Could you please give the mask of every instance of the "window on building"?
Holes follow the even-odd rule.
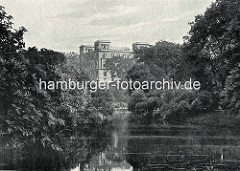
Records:
[[[107,44],[102,44],[102,48],[105,49],[107,49]]]
[[[105,70],[104,74],[105,78],[107,76],[107,72]]]
[[[102,69],[105,69],[106,65],[105,62],[106,64],[106,60],[102,60]]]

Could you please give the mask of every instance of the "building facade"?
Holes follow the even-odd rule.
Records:
[[[105,64],[107,59],[115,57],[128,58],[133,58],[134,53],[130,48],[124,47],[120,47],[116,48],[111,46],[111,42],[107,40],[99,40],[95,41],[94,46],[88,45],[84,45],[80,46],[80,60],[84,69],[89,76],[91,80],[97,80],[106,82],[110,82],[114,81],[119,78],[115,77],[112,77],[112,75],[109,70],[108,72],[106,69]],[[134,50],[143,46],[145,47],[150,46],[146,43],[137,42],[132,45]]]

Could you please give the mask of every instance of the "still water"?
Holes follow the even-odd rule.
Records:
[[[124,171],[139,170],[215,170],[238,170],[240,158],[240,134],[237,127],[227,127],[204,125],[191,124],[181,125],[159,125],[157,126],[135,125],[129,123],[128,118],[129,113],[117,113],[112,120],[113,128],[108,130],[111,132],[110,142],[104,151],[93,157],[88,164],[84,166],[85,170],[95,170],[99,169],[106,170]]]

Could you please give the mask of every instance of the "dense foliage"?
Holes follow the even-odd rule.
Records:
[[[0,139],[1,149],[0,163],[1,169],[21,168],[27,170],[58,170],[63,167],[67,168],[74,167],[77,163],[90,161],[91,156],[103,150],[107,143],[105,137],[104,127],[107,118],[112,112],[112,102],[128,102],[128,107],[137,122],[144,122],[148,124],[154,121],[160,123],[183,123],[189,117],[221,109],[236,115],[240,114],[240,0],[216,0],[204,14],[196,16],[195,21],[190,23],[191,28],[188,35],[184,37],[185,43],[181,45],[161,40],[151,47],[141,47],[134,52],[135,60],[116,57],[106,60],[106,69],[111,72],[112,76],[133,81],[160,81],[164,78],[168,80],[173,79],[177,81],[197,80],[201,82],[201,87],[200,91],[190,90],[155,90],[129,90],[127,97],[125,91],[99,91],[92,93],[87,90],[40,90],[38,84],[39,78],[46,81],[53,81],[70,79],[78,81],[88,80],[87,76],[82,69],[78,54],[64,54],[46,49],[39,50],[35,47],[25,50],[23,36],[26,29],[22,27],[15,31],[12,26],[12,17],[5,12],[4,8],[0,6],[0,117]]]
[[[240,105],[239,100],[240,89],[239,84],[240,62],[239,57],[240,37],[239,32],[240,34],[240,2],[236,0],[218,0],[207,9],[204,15],[198,15],[194,22],[190,23],[191,29],[188,36],[185,37],[186,41],[184,45],[184,49],[190,62],[193,67],[192,72],[196,78],[202,82],[202,89],[208,92],[213,98],[213,107],[229,110],[236,114],[239,114]]]
[[[130,69],[128,73],[127,78],[135,81],[162,81],[163,78],[167,80],[173,79],[177,81],[185,81],[189,79],[191,75],[189,71],[190,66],[187,62],[183,54],[182,47],[180,45],[165,41],[160,41],[154,46],[148,48],[142,47],[135,52],[135,56],[137,59],[137,63]],[[129,109],[143,120],[148,122],[151,122],[153,118],[157,118],[163,121],[168,120],[172,122],[177,121],[182,121],[187,115],[191,109],[194,98],[196,92],[188,90],[161,90],[152,89],[148,90],[135,90],[131,92],[131,96],[129,104]]]
[[[24,46],[23,35],[26,30],[23,27],[16,31],[12,27],[11,17],[7,14],[2,6],[0,9],[0,28],[1,32],[0,47],[0,86],[0,110],[1,114],[0,121],[0,134],[1,154],[0,163],[3,168],[22,168],[28,170],[40,169],[45,170],[59,170],[59,168],[67,168],[74,167],[77,163],[87,161],[90,156],[104,148],[105,143],[101,140],[104,136],[102,131],[106,117],[112,113],[111,106],[105,101],[109,101],[103,92],[98,92],[90,94],[88,90],[63,90],[57,89],[51,90],[39,89],[39,79],[50,81],[66,80],[70,78],[73,80],[82,81],[88,79],[79,67],[77,57],[72,55],[65,55],[61,53],[50,50],[44,49],[39,50],[35,47],[24,50]],[[95,148],[91,148],[94,142]]]
[[[174,121],[182,122],[188,117],[194,116],[201,113],[207,113],[211,111],[222,109],[235,114],[239,114],[240,108],[240,89],[239,85],[240,77],[239,75],[240,71],[239,51],[240,47],[239,37],[240,29],[239,25],[240,21],[240,2],[236,0],[218,0],[209,7],[203,15],[197,15],[195,21],[190,23],[191,28],[188,35],[184,37],[184,42],[183,46],[164,41],[158,42],[155,46],[148,48],[141,48],[134,53],[138,61],[128,73],[128,79],[143,81],[158,80],[162,78],[171,78],[184,81],[190,78],[200,81],[201,85],[200,91],[178,90],[168,90],[132,91],[131,98],[129,105],[129,109],[138,116],[143,114],[144,120],[154,117],[160,118],[163,121],[175,122]]]

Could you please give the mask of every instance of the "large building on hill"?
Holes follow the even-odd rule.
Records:
[[[115,77],[112,77],[111,73],[110,72],[106,70],[105,64],[107,59],[110,58],[116,57],[127,58],[133,58],[133,52],[130,48],[124,47],[120,47],[116,48],[111,46],[111,42],[106,40],[97,40],[99,41],[95,41],[94,46],[88,45],[81,45],[80,48],[80,60],[84,69],[92,80],[97,80],[107,82],[115,81],[115,80],[119,78]],[[137,42],[132,45],[133,46],[133,50],[135,50],[141,47],[142,46],[147,47],[151,46],[146,43],[138,42]]]

